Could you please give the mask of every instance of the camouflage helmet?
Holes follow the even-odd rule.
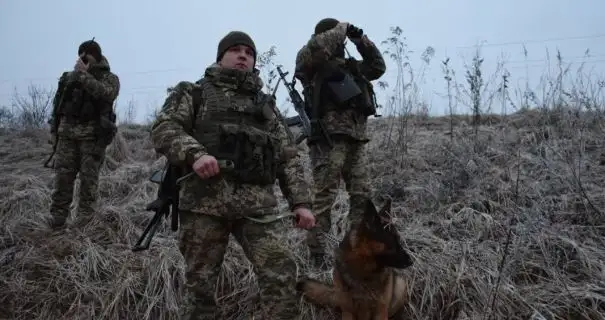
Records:
[[[315,27],[314,34],[316,35],[322,33],[331,29],[335,27],[339,22],[337,19],[331,18],[324,18],[317,23]]]
[[[231,31],[224,37],[220,41],[218,45],[217,51],[216,62],[219,62],[222,58],[225,52],[231,47],[239,44],[248,46],[252,49],[254,53],[254,58],[256,62],[256,57],[257,53],[255,44],[249,35],[241,31]]]

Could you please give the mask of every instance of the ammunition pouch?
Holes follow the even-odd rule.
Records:
[[[322,91],[326,92],[321,95],[328,99],[320,104],[330,102],[335,105],[337,109],[345,109],[352,108],[356,109],[365,116],[375,115],[377,110],[376,106],[375,95],[372,83],[366,79],[360,72],[358,66],[359,62],[353,59],[348,59],[345,65],[338,69],[329,63],[323,76]]]
[[[66,89],[65,96],[62,103],[59,107],[59,114],[65,116],[69,118],[79,118],[82,108],[83,103],[82,94],[82,90],[72,85]]]
[[[239,125],[235,124],[219,124],[218,133],[218,144],[211,154],[219,159],[231,160],[234,164],[234,169],[224,174],[231,176],[236,180],[242,183],[261,185],[273,184],[277,177],[277,168],[279,160],[276,148],[278,144],[278,139],[263,131],[250,126]]]
[[[357,96],[355,104],[359,109],[360,112],[365,116],[371,116],[376,115],[377,109],[377,105],[372,83],[364,79],[355,79],[361,90],[361,95]]]
[[[116,116],[115,112],[111,111],[100,116],[100,121],[97,134],[97,139],[101,145],[108,146],[112,142],[115,137],[117,133]]]
[[[83,122],[98,121],[100,117],[100,111],[102,106],[91,99],[82,89],[75,88],[68,93],[67,99],[65,99],[60,107],[60,114],[68,118],[78,120],[76,121]]]
[[[334,80],[328,79],[325,84],[329,90],[329,94],[333,102],[339,106],[347,104],[351,101],[350,100],[360,95],[362,92],[360,88],[350,74],[344,73],[341,80]]]

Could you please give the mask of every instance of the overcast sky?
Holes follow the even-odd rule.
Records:
[[[9,105],[13,89],[25,90],[30,83],[48,88],[55,87],[61,72],[74,68],[78,44],[95,36],[121,83],[118,110],[120,115],[131,99],[137,104],[137,121],[145,121],[152,110],[160,107],[166,96],[166,88],[182,80],[194,81],[200,78],[205,68],[215,60],[218,41],[231,30],[243,30],[251,35],[260,51],[266,51],[274,44],[277,48],[277,63],[292,72],[297,51],[309,38],[317,21],[327,16],[350,22],[362,28],[374,42],[379,43],[390,36],[390,26],[402,27],[409,49],[416,51],[411,54],[411,64],[419,73],[421,64],[420,53],[428,46],[435,48],[435,56],[426,72],[425,83],[421,84],[423,95],[433,114],[441,114],[447,109],[447,101],[438,96],[446,91],[440,62],[448,55],[460,81],[463,81],[463,64],[471,60],[475,45],[484,42],[485,73],[490,75],[502,53],[509,62],[507,67],[511,75],[511,87],[522,86],[527,74],[535,88],[547,66],[546,48],[554,55],[557,49],[561,50],[563,58],[578,66],[581,61],[590,61],[585,65],[601,75],[605,69],[605,2],[594,0],[531,0],[487,1],[483,0],[415,1],[376,0],[370,1],[324,1],[317,0],[295,1],[262,0],[254,1],[134,0],[126,1],[110,0],[91,2],[60,0],[5,0],[0,3],[0,41],[2,58],[0,62],[0,105]],[[287,93],[282,87],[278,92],[278,100],[283,111],[290,106],[285,102]],[[394,81],[396,74],[395,66],[389,61],[387,74],[381,80]],[[524,62],[522,42],[527,46],[529,63]],[[384,103],[388,92],[380,94],[380,103]],[[348,46],[350,53],[358,56],[354,47]],[[588,48],[592,57],[582,58]]]

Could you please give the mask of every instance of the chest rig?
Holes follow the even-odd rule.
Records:
[[[66,75],[64,87],[64,94],[66,95],[62,100],[62,104],[58,110],[58,114],[72,120],[83,122],[96,121],[100,121],[101,115],[106,114],[113,109],[112,104],[99,99],[94,98],[82,88],[82,85],[79,80],[72,78],[78,76],[74,73],[70,73]],[[93,69],[88,72],[94,76],[96,80],[100,80],[103,75],[103,70]]]
[[[275,182],[279,156],[279,140],[270,131],[269,124],[273,114],[272,108],[269,104],[269,96],[260,91],[247,90],[235,84],[205,77],[196,83],[192,91],[195,119],[193,137],[206,147],[207,152],[218,160],[230,160],[234,165],[234,169],[224,173],[226,177],[241,183],[260,185],[267,185]]]

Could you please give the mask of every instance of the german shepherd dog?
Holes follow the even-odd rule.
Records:
[[[334,286],[330,286],[311,279],[306,279],[298,282],[296,288],[304,294],[311,302],[321,305],[340,309],[344,320],[383,320],[400,318],[409,288],[405,280],[395,273],[395,269],[403,269],[411,266],[413,262],[410,256],[402,246],[399,235],[390,218],[391,204],[390,198],[378,213],[372,201],[368,199],[363,219],[359,224],[352,226],[346,234],[336,250],[333,277]]]

